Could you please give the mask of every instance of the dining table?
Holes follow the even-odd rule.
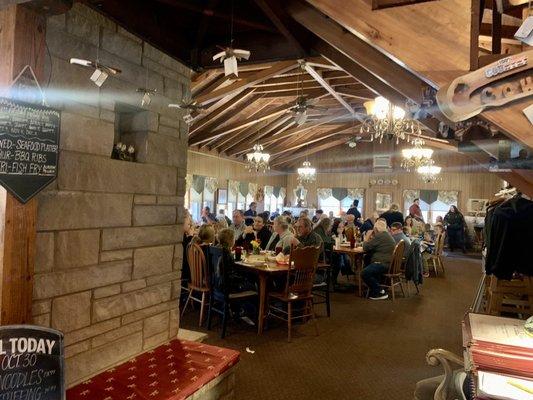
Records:
[[[248,256],[239,261],[235,261],[235,264],[241,271],[255,274],[258,278],[259,294],[258,327],[257,333],[262,334],[264,327],[264,321],[266,317],[267,307],[268,283],[272,278],[287,275],[289,266],[288,263],[282,265],[266,255],[258,255]],[[316,269],[324,269],[329,270],[330,266],[329,264],[319,262]]]
[[[361,274],[363,267],[363,261],[364,253],[360,251],[356,250],[356,248],[362,246],[362,244],[357,244],[353,249],[349,243],[341,243],[333,247],[333,252],[341,254],[347,254],[349,257],[354,268],[354,272],[357,279],[357,292],[360,297],[362,296],[362,279]]]
[[[268,283],[274,276],[282,276],[287,274],[289,266],[272,261],[265,257],[262,261],[258,255],[252,258],[248,257],[240,261],[235,262],[236,267],[245,272],[252,273],[258,277],[259,295],[258,326],[258,334],[262,334],[264,327],[264,320],[266,315],[267,295],[267,289]]]

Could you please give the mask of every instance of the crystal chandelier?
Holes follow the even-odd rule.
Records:
[[[433,165],[434,161],[432,159],[433,149],[421,147],[426,143],[420,138],[415,138],[412,142],[414,147],[403,149],[402,152],[403,159],[401,165],[401,166],[407,170],[407,171],[416,170],[420,167]]]
[[[253,152],[246,154],[247,162],[246,167],[249,172],[257,172],[264,173],[270,169],[269,162],[270,154],[264,152],[263,146],[259,144],[255,144],[253,147]]]
[[[368,116],[363,122],[360,131],[363,134],[369,134],[372,140],[376,139],[381,143],[384,138],[395,139],[397,144],[402,140],[410,141],[411,136],[418,136],[422,133],[418,121],[407,118],[405,118],[405,112],[402,108],[395,106],[383,97],[379,96],[374,100],[363,103],[368,115]]]
[[[421,176],[421,178],[424,182],[429,183],[434,183],[438,181],[441,179],[439,175],[441,171],[441,167],[433,165],[425,165],[427,166],[422,166],[417,169],[417,171]]]
[[[311,167],[311,163],[307,160],[303,162],[303,166],[297,169],[298,175],[298,182],[301,184],[314,182],[316,179],[316,169]]]

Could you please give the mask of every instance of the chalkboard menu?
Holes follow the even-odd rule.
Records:
[[[26,325],[0,326],[0,400],[7,400],[21,399],[28,400],[65,400],[65,394],[63,368],[64,359],[63,350],[63,336],[61,332],[46,328]]]
[[[5,98],[0,98],[0,183],[21,202],[25,203],[56,179],[59,147],[60,112],[50,108]]]

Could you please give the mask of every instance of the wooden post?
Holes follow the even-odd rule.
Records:
[[[32,306],[33,277],[35,253],[37,202],[34,198],[26,204],[22,204],[10,194],[3,191],[2,198],[0,202],[5,219],[0,222],[3,232],[2,264],[0,274],[1,312],[0,321],[1,325],[12,324],[27,324],[32,322],[31,310]],[[38,79],[42,82],[45,58],[45,42],[46,20],[43,14],[21,5],[14,5],[0,11],[0,95],[6,95],[6,90],[25,65],[31,65]]]

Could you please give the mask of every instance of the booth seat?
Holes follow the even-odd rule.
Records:
[[[67,390],[67,400],[162,400],[199,399],[206,398],[213,399],[232,398],[234,375],[230,369],[239,361],[239,352],[233,350],[212,346],[197,342],[186,341],[175,339],[166,344],[138,356],[120,365],[103,372],[84,382]],[[214,389],[218,393],[211,393]]]

